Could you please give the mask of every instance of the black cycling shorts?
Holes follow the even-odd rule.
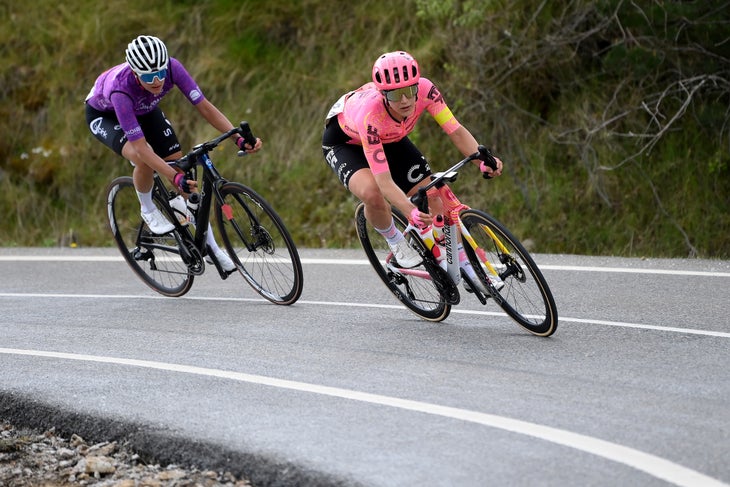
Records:
[[[152,112],[136,117],[139,123],[146,140],[156,154],[164,159],[182,149],[173,128],[158,106]],[[86,121],[91,133],[100,141],[121,156],[122,148],[127,141],[127,137],[121,127],[115,113],[98,111],[86,103]]]
[[[322,144],[324,158],[344,186],[348,188],[350,177],[359,170],[369,168],[362,146],[354,144],[348,144],[349,137],[344,133],[337,122],[335,117],[328,122],[323,135]],[[383,145],[391,176],[398,187],[406,194],[418,183],[431,174],[430,166],[421,152],[408,138],[404,137],[400,141]]]

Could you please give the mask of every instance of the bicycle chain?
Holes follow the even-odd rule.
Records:
[[[437,289],[448,305],[457,305],[460,301],[460,295],[459,290],[445,270],[441,268],[431,254],[429,253],[423,256],[423,265],[431,277]]]

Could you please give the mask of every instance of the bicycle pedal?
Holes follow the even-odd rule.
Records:
[[[141,248],[138,247],[133,250],[132,255],[134,260],[138,261],[149,260],[153,258],[153,253],[148,250]]]
[[[222,275],[221,278],[222,280],[226,280],[229,276],[237,272],[237,269],[232,269],[234,270],[224,270]]]

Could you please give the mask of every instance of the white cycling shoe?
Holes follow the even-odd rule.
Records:
[[[422,261],[421,256],[410,246],[405,238],[394,244],[389,244],[397,265],[403,268],[412,268],[418,266]]]
[[[176,227],[162,214],[158,208],[155,208],[152,212],[148,213],[142,212],[141,216],[144,221],[151,232],[160,235],[171,232]]]
[[[213,251],[213,255],[214,253],[216,259],[221,266],[225,271],[230,272],[236,270],[236,266],[225,251],[219,248]],[[210,260],[209,263],[213,263]]]
[[[461,267],[463,271],[475,285],[482,294],[489,294],[486,288],[476,274],[473,268],[469,262],[465,262]],[[505,284],[503,280],[498,276],[487,274],[487,277],[498,292],[503,288]],[[471,286],[464,279],[464,287],[467,292],[473,292]]]

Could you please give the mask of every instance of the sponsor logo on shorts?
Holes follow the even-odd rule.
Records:
[[[410,183],[416,183],[420,181],[424,178],[426,174],[421,170],[423,166],[419,165],[412,165],[407,174],[407,178]]]
[[[103,138],[103,139],[107,139],[107,131],[103,128],[102,123],[103,119],[104,118],[100,117],[93,120],[92,121],[89,126],[92,134],[97,135]]]

